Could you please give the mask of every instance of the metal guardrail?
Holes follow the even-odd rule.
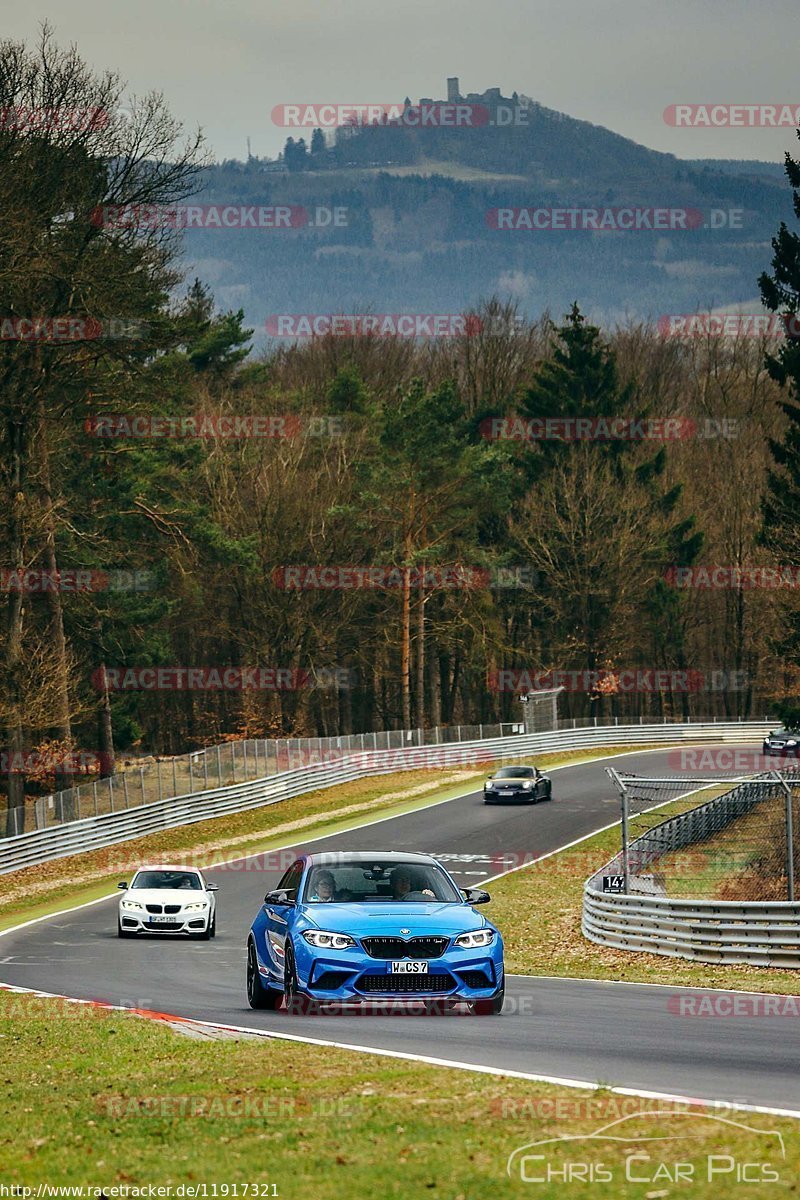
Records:
[[[668,818],[629,844],[628,853],[631,893],[625,894],[602,892],[602,877],[622,874],[622,852],[590,877],[584,887],[582,932],[590,941],[616,949],[644,952],[710,963],[745,963],[758,966],[800,968],[800,901],[728,901],[702,898],[686,899],[635,892],[636,876],[664,854],[698,843],[783,789],[777,772],[773,780],[766,776],[740,785],[693,810]],[[799,783],[796,771],[784,776],[789,785]]]
[[[0,874],[58,858],[113,845],[154,832],[278,802],[285,799],[365,777],[427,767],[472,765],[566,750],[607,746],[689,742],[743,742],[761,739],[772,726],[766,722],[733,722],[727,723],[614,726],[567,729],[547,733],[510,736],[450,744],[428,745],[399,750],[370,750],[349,754],[338,760],[315,764],[242,784],[157,801],[124,811],[100,815],[0,840]]]

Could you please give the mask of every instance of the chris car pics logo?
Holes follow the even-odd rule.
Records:
[[[783,1182],[780,1169],[786,1158],[784,1140],[780,1131],[757,1128],[710,1113],[658,1109],[619,1118],[591,1132],[543,1139],[519,1146],[507,1159],[506,1175],[524,1184],[571,1185],[589,1183],[689,1186],[702,1182],[716,1183],[722,1194],[737,1187]]]

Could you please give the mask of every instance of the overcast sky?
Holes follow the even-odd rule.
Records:
[[[678,129],[666,124],[663,110],[672,103],[800,103],[797,63],[799,0],[403,0],[285,0],[31,0],[23,4],[0,0],[0,32],[7,37],[32,39],[45,18],[53,24],[59,41],[74,42],[95,67],[118,69],[134,93],[163,89],[174,114],[190,126],[202,125],[214,156],[245,158],[248,134],[254,154],[275,156],[288,132],[271,124],[272,106],[287,103],[371,103],[444,96],[446,76],[459,75],[462,93],[499,85],[505,94],[522,91],[547,106],[605,126],[649,146],[685,157],[782,159],[785,149],[799,149],[793,130],[760,128]]]

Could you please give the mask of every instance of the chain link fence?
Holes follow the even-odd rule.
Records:
[[[443,727],[425,730],[387,731],[323,738],[247,739],[226,742],[172,758],[149,757],[129,764],[112,776],[82,783],[68,790],[26,799],[25,810],[12,810],[11,837],[31,829],[44,829],[79,819],[119,812],[172,797],[194,794],[269,777],[294,768],[335,761],[353,753],[383,750],[405,751],[421,746],[440,745],[523,734],[524,722]],[[6,796],[0,801],[0,835],[8,829]]]
[[[334,761],[353,753],[384,750],[402,751],[424,746],[441,745],[519,735],[525,733],[589,728],[630,727],[631,722],[593,717],[558,720],[555,716],[556,689],[523,706],[524,719],[518,722],[446,726],[426,729],[385,731],[326,737],[236,740],[198,750],[173,758],[146,757],[129,763],[110,777],[85,781],[68,790],[26,799],[25,809],[12,810],[9,823],[6,796],[0,794],[0,836],[14,836],[32,829],[45,829],[79,819],[118,812],[177,796],[191,795],[230,785],[269,777],[294,768]],[[674,724],[670,717],[658,722],[640,717],[639,725]],[[710,724],[699,720],[682,724]]]
[[[800,848],[800,770],[761,772],[750,777],[708,778],[645,778],[607,769],[619,792],[622,815],[621,853],[603,871],[602,890],[631,894],[727,901],[795,900]]]

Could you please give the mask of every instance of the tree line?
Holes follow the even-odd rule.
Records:
[[[37,47],[0,43],[0,110],[100,113],[103,118],[0,127],[0,483],[4,528],[0,551],[0,721],[5,731],[1,785],[11,814],[39,787],[70,788],[89,751],[94,770],[110,774],[119,751],[175,753],[235,736],[300,736],[522,720],[521,693],[563,680],[560,715],[567,718],[736,717],[792,705],[797,690],[798,608],[793,587],[708,583],[707,568],[800,568],[796,515],[800,483],[800,352],[794,340],[772,348],[761,338],[666,338],[645,322],[601,331],[574,304],[568,314],[528,319],[513,304],[491,296],[466,315],[461,332],[430,340],[351,333],[318,337],[255,358],[242,311],[219,312],[205,283],[181,281],[179,230],[99,224],[93,215],[105,206],[174,206],[193,193],[205,161],[202,137],[180,130],[157,94],[120,113],[121,80],[92,72],[74,50],[59,49],[46,29]],[[772,311],[796,312],[800,266],[797,235],[783,226],[761,292]],[[787,160],[797,210],[800,167]]]

